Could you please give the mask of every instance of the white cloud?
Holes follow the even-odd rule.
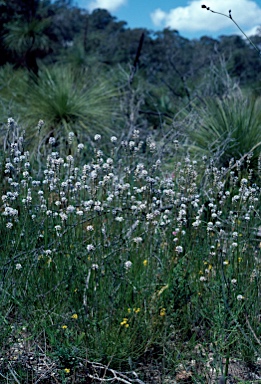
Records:
[[[166,13],[164,12],[160,9],[156,9],[151,15],[151,17],[152,21],[155,26],[161,26],[164,21],[166,17]]]
[[[234,23],[228,18],[211,12],[201,8],[201,5],[204,4],[214,11],[228,15],[231,8],[233,18],[242,29],[250,30],[255,26],[261,24],[261,9],[253,0],[219,0],[218,2],[215,0],[192,0],[187,6],[174,8],[167,12],[157,9],[150,15],[155,26],[160,27],[169,27],[177,30],[181,32],[201,32],[199,31],[218,33],[222,34],[222,30],[230,28],[231,32],[235,33],[238,31]]]
[[[260,30],[261,22],[260,25],[257,25],[253,27],[248,30],[243,31],[245,32],[245,33],[248,37],[253,36],[260,33]]]
[[[109,10],[107,11],[112,12],[116,10],[126,3],[128,1],[126,0],[94,0],[88,3],[87,8],[89,11],[93,11],[95,9],[99,8]]]

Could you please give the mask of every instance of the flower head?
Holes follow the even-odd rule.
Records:
[[[127,270],[129,270],[132,266],[132,262],[130,261],[126,261],[124,264],[124,268]]]

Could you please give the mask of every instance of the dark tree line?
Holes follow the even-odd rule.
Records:
[[[22,66],[37,74],[41,62],[47,65],[57,62],[71,62],[72,64],[89,66],[100,63],[111,68],[119,64],[133,64],[136,56],[141,36],[144,38],[138,64],[140,73],[150,84],[164,87],[176,98],[190,98],[193,89],[208,70],[210,64],[219,64],[221,56],[226,63],[227,69],[230,75],[239,79],[242,86],[252,86],[259,88],[261,69],[261,60],[249,44],[241,36],[220,36],[217,40],[204,36],[199,39],[190,40],[182,37],[177,30],[166,29],[157,32],[149,31],[145,29],[129,29],[125,21],[119,21],[106,10],[98,9],[90,14],[85,10],[74,7],[70,0],[58,0],[54,2],[47,0],[1,0],[0,5],[0,46],[1,52],[0,65],[11,63],[17,67]],[[261,43],[261,36],[254,36],[253,40],[257,45]]]

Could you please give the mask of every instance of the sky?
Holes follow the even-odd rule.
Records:
[[[91,12],[97,8],[107,9],[119,21],[127,21],[127,27],[134,28],[145,28],[149,30],[158,31],[168,27],[172,29],[178,30],[181,36],[186,37],[190,39],[205,36],[216,38],[222,35],[240,34],[240,32],[232,21],[227,17],[217,14],[211,12],[201,8],[202,3],[211,9],[211,10],[229,15],[230,9],[232,17],[248,36],[255,34],[256,29],[261,26],[261,0],[179,0],[75,0],[74,4]]]

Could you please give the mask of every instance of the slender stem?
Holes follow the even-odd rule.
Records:
[[[213,13],[221,15],[228,18],[232,20],[232,21],[237,27],[249,42],[253,47],[259,54],[261,57],[261,51],[252,41],[245,33],[233,18],[230,10],[229,12],[229,16],[225,14],[211,10],[210,8],[205,6],[200,6],[203,8],[204,8],[209,11]]]

